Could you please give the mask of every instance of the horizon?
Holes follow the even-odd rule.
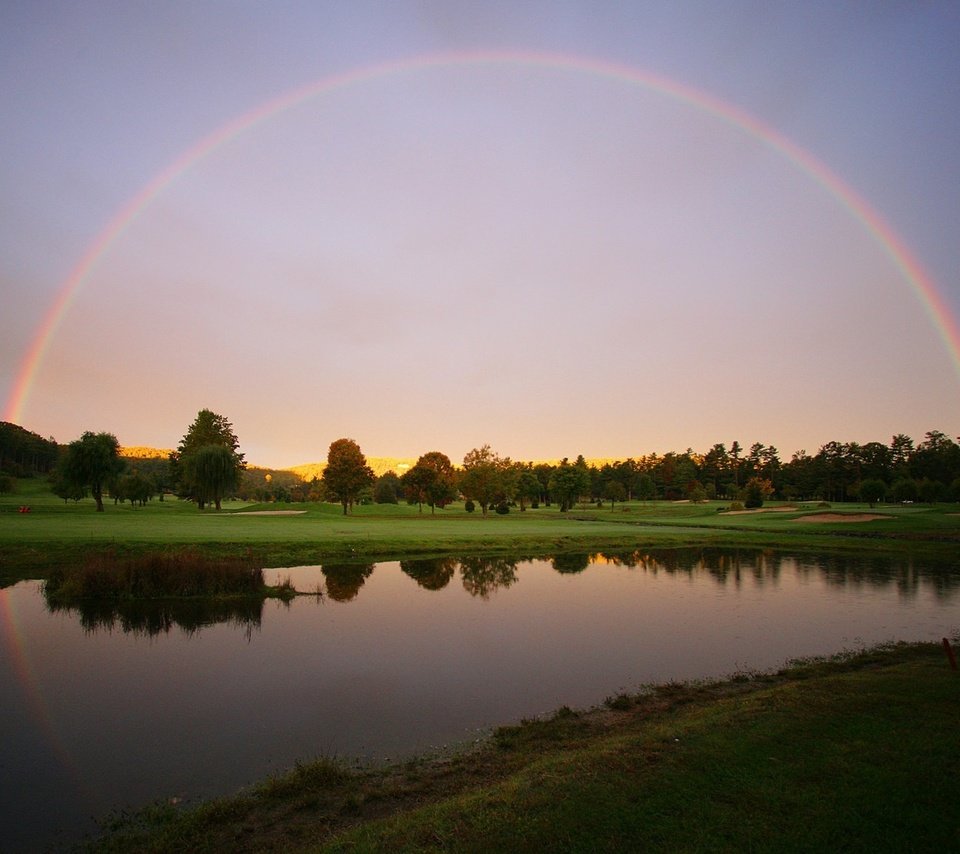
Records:
[[[683,449],[650,450],[617,456],[588,454],[581,451],[557,457],[536,456],[530,457],[516,457],[502,452],[497,448],[490,448],[502,457],[509,458],[514,462],[536,464],[557,464],[564,459],[573,460],[582,455],[588,465],[593,465],[649,458],[655,455],[661,457],[667,454],[703,456],[717,444],[723,444],[728,452],[734,440],[728,442],[717,442],[703,448],[688,447]],[[463,456],[454,457],[440,447],[407,455],[385,454],[369,454],[361,446],[361,450],[368,461],[403,463],[409,462],[414,463],[424,454],[436,451],[446,454],[456,468],[461,466]],[[313,459],[288,465],[272,465],[250,459],[240,440],[240,451],[244,455],[246,467],[267,470],[286,471],[326,465],[326,453]],[[150,456],[162,458],[175,451],[175,447],[162,447],[139,444],[131,445],[119,442],[120,455],[130,458],[148,458],[143,453],[156,452]],[[741,450],[745,453],[757,442],[766,448],[774,447],[781,462],[788,462],[796,453],[804,452],[814,457],[826,442],[815,446],[796,448],[789,451],[756,438],[754,441],[740,443]],[[891,441],[874,438],[862,441],[845,437],[835,437],[827,442],[834,441],[844,444],[866,444],[875,441],[888,447]],[[940,429],[932,426],[919,436],[900,432],[891,435],[890,440],[899,434],[908,435],[916,448],[928,434]],[[960,442],[960,437],[948,431],[941,431],[952,441]],[[36,434],[40,435],[24,425],[15,425]],[[61,445],[67,445],[72,439],[64,441],[55,440]]]

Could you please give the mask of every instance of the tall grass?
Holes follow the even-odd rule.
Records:
[[[194,550],[180,550],[121,557],[110,551],[90,555],[78,566],[53,569],[46,582],[45,592],[50,602],[67,602],[81,600],[106,600],[115,601],[145,599],[226,596],[263,595],[265,587],[262,569],[248,556],[210,556]]]

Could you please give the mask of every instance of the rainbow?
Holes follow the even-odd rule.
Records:
[[[458,66],[511,66],[579,72],[636,86],[674,100],[713,117],[766,145],[815,181],[863,226],[913,289],[946,348],[956,371],[960,377],[960,325],[934,283],[910,250],[883,218],[855,191],[813,155],[755,117],[733,105],[677,81],[627,65],[572,55],[521,51],[482,51],[431,54],[381,63],[326,77],[270,100],[237,117],[200,139],[157,174],[113,216],[70,271],[41,321],[22,360],[4,411],[4,420],[20,423],[32,386],[61,321],[98,262],[145,209],[180,176],[235,137],[305,101],[356,84],[403,72]]]
[[[42,733],[46,743],[73,784],[90,808],[94,809],[97,802],[95,795],[85,781],[77,764],[70,753],[46,704],[39,682],[35,675],[26,651],[27,645],[23,638],[13,601],[16,596],[25,594],[12,588],[0,589],[0,640],[13,654],[11,658],[15,677],[23,692],[24,698],[38,729]]]

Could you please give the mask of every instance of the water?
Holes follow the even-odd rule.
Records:
[[[0,731],[0,815],[4,851],[63,846],[96,829],[95,818],[160,799],[190,800],[231,791],[319,755],[379,761],[478,739],[489,727],[548,712],[564,704],[579,708],[648,682],[721,676],[738,670],[775,668],[790,658],[826,654],[895,639],[935,641],[960,629],[960,571],[902,559],[801,558],[769,551],[677,550],[655,554],[567,556],[551,560],[441,560],[269,570],[270,580],[291,576],[298,589],[323,595],[206,611],[198,607],[49,611],[38,582],[23,582],[0,592]]]

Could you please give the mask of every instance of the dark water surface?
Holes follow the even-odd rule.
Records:
[[[754,551],[678,550],[666,552],[519,560],[470,558],[269,570],[270,580],[290,576],[299,590],[323,593],[293,601],[207,609],[199,605],[50,611],[38,582],[23,582],[0,592],[0,822],[3,850],[38,850],[65,845],[95,828],[94,818],[159,799],[192,799],[226,793],[317,755],[382,761],[478,738],[491,726],[548,712],[564,704],[579,708],[648,682],[720,676],[741,669],[772,669],[790,658],[826,654],[894,639],[937,640],[960,629],[960,569],[904,559],[813,557]]]

